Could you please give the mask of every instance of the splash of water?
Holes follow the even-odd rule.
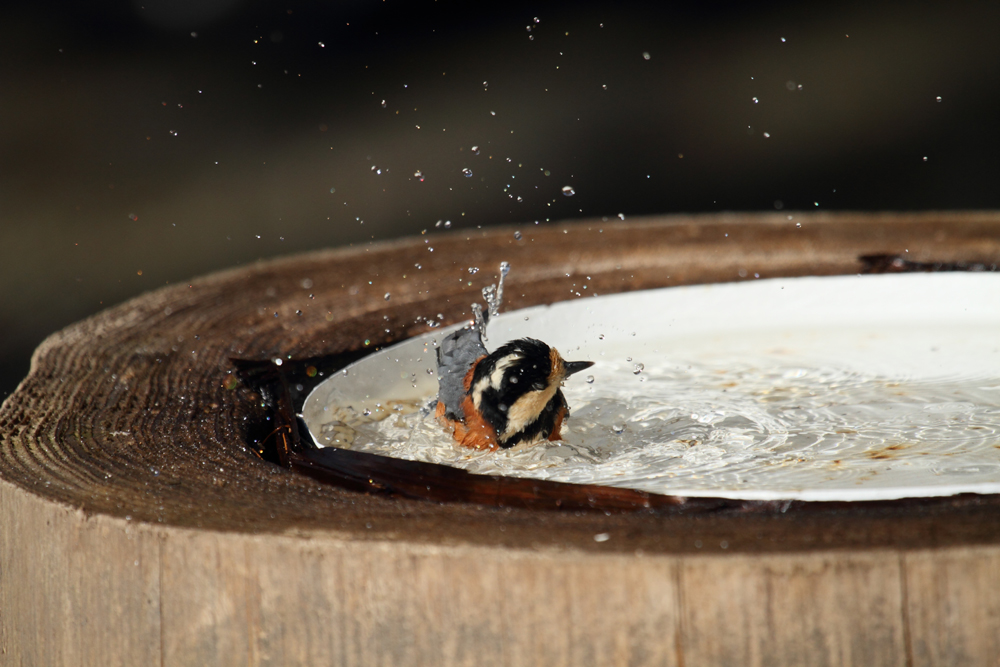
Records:
[[[510,264],[506,261],[502,261],[500,265],[499,278],[497,283],[483,287],[482,294],[487,306],[486,310],[478,303],[473,303],[471,307],[474,317],[475,326],[478,330],[483,341],[488,340],[486,329],[490,318],[497,315],[503,303],[504,281],[510,270]]]

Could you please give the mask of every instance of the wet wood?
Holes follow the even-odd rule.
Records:
[[[861,256],[886,255],[923,265],[995,265],[1000,259],[1000,215],[989,213],[913,215],[728,215],[522,227],[519,241],[511,229],[458,232],[258,263],[153,292],[57,333],[38,348],[29,377],[0,408],[0,659],[3,664],[498,664],[930,664],[996,661],[1000,629],[1000,503],[992,496],[878,505],[728,504],[705,511],[681,511],[674,505],[631,512],[556,511],[455,502],[443,504],[332,486],[264,461],[253,452],[275,427],[253,386],[236,379],[233,357],[252,360],[348,357],[427,330],[426,318],[460,321],[501,258],[514,264],[507,293],[511,309],[574,297],[583,276],[596,293],[761,277],[849,274],[871,268]]]

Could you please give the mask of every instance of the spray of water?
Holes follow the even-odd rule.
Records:
[[[470,304],[474,317],[474,325],[478,330],[483,341],[488,340],[486,329],[490,318],[498,314],[503,302],[504,281],[510,270],[510,264],[504,260],[500,265],[498,282],[483,288],[482,294],[487,306],[486,310],[478,303]]]

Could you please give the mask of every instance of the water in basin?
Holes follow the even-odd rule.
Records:
[[[435,395],[434,346],[447,332],[437,331],[370,356],[316,388],[303,413],[318,443],[408,459],[448,464],[477,472],[631,488],[666,494],[761,499],[859,500],[1000,491],[1000,276],[989,274],[910,274],[906,275],[793,279],[667,289],[585,299],[501,315],[490,324],[491,347],[525,334],[544,339],[569,358],[595,360],[595,367],[569,379],[564,388],[572,413],[563,430],[563,440],[494,452],[469,451],[454,444],[427,408]]]

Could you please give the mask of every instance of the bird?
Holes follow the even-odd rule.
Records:
[[[487,450],[507,449],[520,444],[560,440],[562,424],[569,415],[567,402],[560,388],[566,378],[593,365],[592,361],[565,361],[556,349],[537,339],[523,338],[508,342],[489,354],[482,342],[483,327],[469,326],[452,333],[444,339],[437,351],[439,390],[435,413],[439,421],[449,429],[458,444],[472,449]]]

